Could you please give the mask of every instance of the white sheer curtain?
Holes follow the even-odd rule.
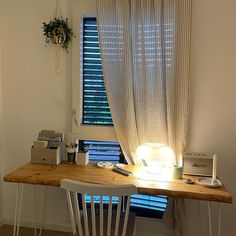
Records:
[[[186,144],[186,131],[188,116],[189,70],[190,35],[191,13],[191,0],[97,0],[97,18],[104,77],[108,99],[117,136],[129,164],[137,164],[138,162],[135,157],[136,148],[141,144],[145,142],[153,142],[164,143],[172,147],[176,154],[178,160],[181,156],[183,150]]]
[[[186,145],[186,139],[188,115],[189,73],[190,39],[191,13],[191,0],[97,0],[97,11],[98,27],[104,78],[108,99],[117,136],[129,164],[139,164],[134,152],[141,143],[152,142],[164,143],[172,147],[179,162]],[[166,223],[175,227],[175,235],[184,235],[184,205],[182,199],[170,199],[164,218]]]

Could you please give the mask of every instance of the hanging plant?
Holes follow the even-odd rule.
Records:
[[[46,43],[61,44],[62,48],[65,49],[68,54],[68,47],[69,43],[74,35],[71,28],[68,25],[68,21],[67,17],[65,20],[63,17],[56,17],[48,23],[44,22],[43,23],[43,34],[45,37],[45,39]]]

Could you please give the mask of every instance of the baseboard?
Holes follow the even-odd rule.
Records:
[[[136,232],[135,236],[144,236],[142,235],[149,236],[171,236],[173,235],[170,230],[169,230],[162,224],[160,220],[151,220],[146,218],[138,217],[137,216],[136,228]],[[70,223],[64,223],[57,224],[48,222],[43,224],[43,229],[56,231],[65,232],[72,232]],[[20,226],[32,228],[34,228],[34,222],[27,221],[23,220],[20,221]],[[9,219],[5,219],[5,220],[0,221],[0,224],[7,224],[12,225],[14,224],[13,220]],[[152,227],[155,226],[154,228]]]
[[[157,231],[156,233],[152,232],[154,233],[141,231],[136,231],[136,232],[135,236],[145,236],[143,235],[148,236],[172,236],[173,234],[172,235],[168,234],[158,233]]]
[[[71,227],[72,226],[68,223],[69,224],[62,224],[48,223],[44,223],[43,225],[43,229],[56,231],[65,232],[72,232]],[[32,228],[34,228],[34,222],[27,221],[23,220],[20,221],[20,226]],[[7,219],[6,219],[2,221],[2,225],[3,224],[13,225],[14,224],[13,220]],[[37,227],[39,227],[38,225]]]

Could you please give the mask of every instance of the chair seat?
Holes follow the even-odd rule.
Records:
[[[107,236],[107,222],[108,224],[107,210],[104,210],[103,223],[103,235],[100,235],[100,221],[99,215],[96,214],[96,235],[99,236]],[[130,211],[129,215],[126,233],[126,236],[132,236],[134,235],[135,227],[135,214],[131,212]],[[115,220],[116,214],[115,210],[112,214],[112,220],[111,231],[111,235],[109,236],[113,236],[115,232]],[[121,216],[119,226],[118,236],[121,236],[122,234],[123,225],[124,221],[124,214],[121,214]],[[88,210],[88,217],[89,231],[89,235],[92,236],[92,224],[91,215]],[[83,216],[81,217],[82,225],[83,226],[84,226],[84,220]],[[85,236],[85,231],[84,227],[83,227],[83,232]]]

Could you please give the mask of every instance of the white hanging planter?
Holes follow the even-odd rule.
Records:
[[[56,45],[55,52],[54,67],[54,71],[59,72],[60,70],[60,47],[64,49],[68,54],[68,48],[69,44],[72,40],[73,35],[74,36],[72,29],[69,27],[67,18],[64,19],[61,15],[60,4],[59,0],[57,0],[56,5],[56,17],[55,17],[47,23],[48,22],[43,22],[43,33],[45,37],[45,42],[50,44]]]

